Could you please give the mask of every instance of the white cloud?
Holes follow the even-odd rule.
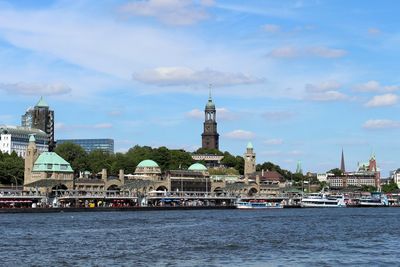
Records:
[[[293,151],[290,151],[286,154],[293,156],[297,156],[305,154],[301,151],[299,150],[291,150]]]
[[[148,70],[138,73],[133,74],[133,79],[144,83],[162,86],[173,86],[196,85],[196,84],[205,85],[212,84],[216,86],[230,86],[244,84],[254,84],[263,82],[263,79],[253,77],[249,75],[241,73],[230,73],[217,71],[209,69],[205,69],[200,71],[192,70],[191,68],[181,67],[160,67],[154,69]]]
[[[363,124],[363,128],[368,129],[382,129],[399,128],[400,126],[400,122],[387,119],[373,119],[367,121]]]
[[[268,139],[263,142],[264,144],[271,145],[279,145],[283,144],[283,140],[278,138],[274,138],[276,139]]]
[[[219,119],[225,121],[231,121],[237,119],[239,116],[239,114],[234,113],[229,110],[226,108],[216,108],[217,120]]]
[[[382,95],[379,95],[375,96],[369,101],[364,105],[367,107],[373,107],[390,106],[396,104],[398,101],[398,96],[394,94],[386,94]]]
[[[211,0],[203,0],[199,2],[188,0],[149,0],[145,1],[141,0],[128,3],[124,5],[119,10],[124,14],[136,16],[154,17],[165,24],[174,25],[190,25],[206,19],[209,17],[206,11],[205,7],[212,6],[215,2]]]
[[[56,121],[55,126],[55,130],[65,130],[66,129],[66,125],[64,123],[60,122],[57,123]]]
[[[277,120],[279,121],[288,119],[292,118],[295,114],[291,112],[287,111],[267,111],[262,114],[262,118],[263,117],[268,120]]]
[[[294,58],[300,56],[300,51],[298,51],[298,49],[292,46],[284,46],[273,49],[268,55],[271,57],[278,58]]]
[[[267,25],[263,25],[262,28],[265,32],[272,33],[277,33],[281,31],[281,27],[279,25],[273,24],[265,24]]]
[[[228,138],[242,140],[249,140],[254,138],[255,136],[254,132],[243,130],[238,129],[240,130],[235,130],[225,134],[226,137]]]
[[[306,87],[306,91],[311,92],[320,92],[336,90],[340,88],[341,86],[341,84],[339,82],[332,80],[328,81],[327,81],[316,84],[307,84]]]
[[[96,129],[108,129],[113,127],[114,126],[110,123],[101,123],[93,125],[93,128]]]
[[[347,53],[347,51],[340,49],[335,49],[323,46],[313,47],[300,48],[292,46],[283,46],[274,49],[268,54],[270,57],[279,58],[286,58],[309,57],[332,58],[339,58],[345,56]]]
[[[389,85],[385,86],[381,85],[378,81],[372,80],[365,83],[356,85],[354,88],[355,91],[362,92],[391,92],[395,91],[400,90],[400,86],[394,85]]]
[[[80,129],[109,129],[113,127],[114,126],[110,123],[102,123],[91,125],[83,125],[79,124],[75,125],[68,125],[62,122],[57,122],[59,123],[55,123],[55,129],[61,131],[72,131]]]
[[[364,92],[372,92],[379,91],[381,89],[381,85],[376,81],[372,80],[362,84],[357,85],[353,88],[357,91]]]
[[[62,83],[43,84],[35,83],[26,83],[20,82],[18,83],[0,83],[0,90],[4,91],[10,94],[27,95],[41,95],[45,96],[56,95],[61,95],[70,93],[72,91],[70,87]]]
[[[310,93],[306,95],[305,100],[318,101],[323,101],[321,102],[328,101],[337,101],[344,100],[348,98],[348,96],[338,91],[327,91],[323,92],[320,92]]]
[[[319,57],[326,58],[339,58],[345,56],[347,53],[347,51],[340,49],[334,49],[326,47],[320,46],[319,47],[315,47],[309,48],[309,54],[312,55]]]
[[[238,115],[225,108],[216,108],[216,112],[217,120],[225,121],[229,120],[233,120],[238,118]],[[199,109],[194,109],[185,113],[185,117],[195,119],[204,119],[204,111],[202,111]]]
[[[185,114],[185,117],[196,119],[199,119],[204,118],[204,112],[198,109],[194,109],[190,111]]]
[[[368,30],[368,34],[374,36],[379,35],[381,34],[381,30],[378,28],[369,28]]]

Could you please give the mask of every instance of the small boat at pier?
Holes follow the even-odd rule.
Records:
[[[364,196],[359,199],[359,206],[364,207],[369,207],[388,206],[389,204],[388,199],[386,195],[380,192],[374,192],[369,196]]]
[[[283,208],[283,205],[279,202],[268,202],[264,201],[260,202],[252,201],[240,201],[236,203],[236,208],[239,209],[270,209]]]

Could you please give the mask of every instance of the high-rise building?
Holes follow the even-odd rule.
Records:
[[[40,153],[48,151],[48,135],[44,132],[40,130],[26,127],[12,126],[0,125],[0,150],[2,153],[6,153],[10,154],[14,152],[19,156],[25,158],[26,156],[26,150],[28,146],[31,135],[35,136],[35,141],[37,149]]]
[[[48,105],[45,100],[41,97],[37,104],[33,108],[29,108],[23,116],[22,114],[21,123],[22,126],[41,130],[48,135],[48,143],[47,141],[49,151],[53,151],[55,147],[54,136],[54,111],[50,109]]]
[[[253,150],[253,146],[251,142],[249,142],[246,149],[246,153],[244,155],[244,159],[245,163],[244,168],[244,175],[247,176],[251,175],[256,172],[256,155]]]
[[[79,145],[88,153],[89,153],[94,150],[102,150],[111,154],[115,153],[114,152],[114,140],[112,139],[60,139],[62,140],[57,140],[57,144],[59,145],[65,143],[71,143]]]
[[[216,112],[215,104],[213,102],[211,96],[211,90],[210,93],[208,101],[205,108],[205,114],[204,129],[202,135],[202,148],[213,149],[219,149],[219,135],[217,131]]]

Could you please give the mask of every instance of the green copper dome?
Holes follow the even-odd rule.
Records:
[[[188,170],[193,171],[207,171],[207,169],[203,164],[199,163],[195,163],[191,165],[188,169]]]
[[[151,160],[144,160],[140,162],[137,166],[138,167],[147,168],[145,167],[149,168],[154,167],[159,167],[159,166],[155,161]]]
[[[253,146],[251,142],[248,142],[247,147],[247,149],[253,149]]]
[[[206,105],[206,109],[215,109],[215,105],[212,100],[211,93],[211,89],[209,93],[209,98],[207,103]]]

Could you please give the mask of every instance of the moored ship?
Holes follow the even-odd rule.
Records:
[[[343,195],[335,196],[330,196],[323,193],[319,193],[315,194],[310,194],[306,196],[301,199],[301,207],[308,208],[312,208],[310,207],[316,208],[320,207],[324,208],[337,207],[346,207],[346,204]]]
[[[235,205],[237,209],[270,209],[283,208],[283,205],[280,203],[282,202],[268,202],[264,201],[260,202],[252,201],[240,201]]]
[[[387,196],[384,194],[380,192],[374,192],[369,196],[365,196],[360,198],[359,201],[359,206],[366,207],[372,207],[387,206],[389,205]]]

